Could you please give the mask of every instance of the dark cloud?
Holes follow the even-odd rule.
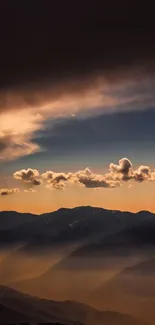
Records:
[[[49,118],[54,118],[58,116],[69,116],[79,114],[98,114],[102,109],[105,113],[117,110],[136,110],[151,107],[155,104],[154,87],[154,76],[155,72],[154,65],[155,52],[154,31],[152,25],[145,27],[146,15],[146,7],[134,5],[134,11],[129,2],[112,4],[107,2],[100,4],[95,1],[74,2],[70,1],[41,1],[37,0],[27,1],[7,1],[1,0],[0,5],[0,38],[1,42],[0,57],[0,130],[0,159],[7,160],[31,154],[41,149],[32,140],[34,133],[44,126],[44,122]],[[126,81],[136,80],[138,85],[141,78],[145,80],[147,75],[153,86],[142,84],[140,90],[136,88],[134,81],[132,90],[127,88]],[[18,121],[14,118],[16,110]],[[120,93],[125,89],[126,95]],[[3,116],[9,112],[10,116]],[[8,132],[9,138],[4,135]],[[21,132],[21,125],[24,126]],[[138,13],[141,8],[141,14]]]
[[[49,78],[51,83],[55,83],[61,79],[88,75],[98,71],[108,75],[110,71],[118,70],[141,64],[152,67],[155,52],[154,33],[152,26],[145,28],[146,22],[147,5],[143,6],[142,3],[135,3],[133,9],[130,2],[116,2],[112,4],[107,2],[86,1],[84,2],[62,1],[52,1],[48,0],[44,2],[39,0],[27,1],[1,1],[0,6],[0,37],[1,41],[0,80],[0,87],[2,88],[37,80],[39,82]],[[150,9],[149,20],[150,25],[154,18]]]

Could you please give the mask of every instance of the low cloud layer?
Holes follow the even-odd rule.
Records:
[[[6,196],[11,194],[18,193],[19,192],[19,188],[14,188],[10,189],[6,188],[8,189],[0,189],[0,196]]]
[[[30,168],[17,171],[13,174],[13,178],[25,184],[25,192],[35,192],[38,185],[44,186],[49,189],[64,190],[69,184],[73,184],[78,186],[82,186],[89,189],[108,188],[115,188],[120,187],[123,182],[135,181],[141,183],[145,181],[155,181],[155,170],[151,170],[149,166],[140,165],[138,168],[134,169],[131,161],[127,158],[123,158],[119,160],[118,164],[110,163],[109,168],[109,172],[104,174],[100,174],[94,173],[88,167],[83,170],[78,171],[74,173],[70,172],[67,173],[50,171],[50,170],[40,175],[39,170]],[[131,184],[128,185],[131,187]]]
[[[148,166],[141,165],[135,169],[134,169],[131,161],[127,158],[123,158],[119,160],[118,164],[110,163],[108,173],[102,174],[93,173],[91,169],[87,167],[83,170],[80,170],[74,173],[70,172],[66,173],[62,172],[55,172],[51,170],[47,171],[42,174],[40,174],[38,170],[29,168],[16,171],[13,175],[13,178],[24,186],[24,193],[31,193],[36,192],[39,185],[44,186],[51,190],[64,190],[69,184],[73,184],[78,186],[82,186],[88,189],[100,189],[98,188],[113,189],[119,187],[125,182],[136,182],[141,183],[145,181],[155,181],[155,170],[153,170]],[[15,194],[21,190],[18,188],[8,188],[4,189],[0,189],[0,196],[6,196],[10,194]],[[131,188],[133,184],[129,183],[129,188]]]

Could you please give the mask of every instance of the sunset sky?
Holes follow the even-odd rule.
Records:
[[[154,57],[155,51],[153,39],[153,31],[144,29],[143,21],[139,21],[139,28],[135,24],[135,17],[132,11],[132,21],[125,11],[122,16],[117,7],[117,16],[107,7],[106,13],[100,8],[95,10],[90,3],[90,8],[77,6],[74,11],[70,2],[69,9],[61,3],[61,11],[58,4],[52,7],[50,0],[43,9],[41,3],[33,1],[33,5],[15,1],[13,6],[2,1],[0,13],[1,54],[0,67],[1,74],[0,79],[0,209],[39,213],[52,211],[61,207],[72,207],[80,205],[87,205],[98,206],[110,209],[131,210],[129,211],[148,210],[155,211],[155,203],[154,199],[155,185],[155,90]]]

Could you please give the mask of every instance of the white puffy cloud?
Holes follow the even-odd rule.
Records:
[[[127,158],[123,158],[119,160],[119,164],[117,165],[118,164],[111,163],[109,167],[110,168],[110,172],[112,176],[112,178],[127,181],[132,178],[132,165],[131,161]]]
[[[117,181],[113,180],[109,180],[103,175],[98,174],[94,174],[89,168],[84,169],[86,170],[78,171],[78,172],[74,174],[75,181],[76,181],[84,185],[85,187],[90,188],[114,188],[120,186],[120,183]]]
[[[66,186],[66,182],[71,178],[72,174],[70,173],[64,173],[62,172],[58,173],[51,171],[47,171],[41,175],[43,181],[46,185],[47,188],[51,188],[63,190]]]
[[[91,169],[87,167],[83,170],[80,170],[76,172],[67,172],[69,173],[61,172],[56,172],[49,170],[44,173],[40,175],[38,170],[29,168],[17,171],[12,175],[15,179],[23,181],[23,183],[29,185],[24,192],[34,192],[34,188],[32,187],[42,184],[49,189],[64,190],[69,183],[80,185],[90,189],[92,188],[96,189],[103,188],[116,188],[120,186],[124,182],[135,181],[140,183],[144,181],[155,181],[155,171],[153,170],[148,166],[141,165],[135,169],[134,169],[131,161],[127,158],[123,158],[119,160],[118,164],[110,163],[109,168],[109,172],[104,174],[98,173],[93,173]]]
[[[134,180],[138,182],[142,182],[146,180],[153,181],[155,180],[155,171],[151,171],[151,168],[148,166],[141,165],[136,169],[133,168],[131,161],[127,158],[122,158],[121,160],[120,158],[118,165],[113,163],[111,163],[109,167],[110,171],[109,175],[108,173],[107,176],[109,178],[116,179],[124,181]]]
[[[29,168],[28,169],[24,169],[17,171],[13,174],[13,177],[18,180],[22,180],[24,183],[28,183],[28,184],[36,186],[41,184],[41,182],[39,178],[39,173],[37,169],[33,169]]]
[[[68,172],[70,173],[56,173],[52,171],[48,171],[43,174],[42,173],[42,178],[47,187],[51,188],[60,189],[64,189],[69,182],[72,183],[80,184],[88,188],[102,188],[100,187],[108,188],[112,188],[116,187],[120,185],[118,181],[112,180],[106,180],[106,179],[103,175],[91,173],[93,172],[88,168],[85,169],[74,173]]]
[[[134,179],[139,182],[143,182],[145,180],[152,180],[154,179],[153,175],[154,175],[153,171],[152,173],[151,170],[149,166],[145,166],[141,165],[142,166],[139,166],[137,170],[134,171],[133,176]]]

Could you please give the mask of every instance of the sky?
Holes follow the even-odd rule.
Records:
[[[100,206],[104,208],[134,211],[145,210],[155,211],[154,195],[155,185],[155,130],[154,126],[155,116],[155,47],[153,26],[150,7],[149,22],[146,27],[147,8],[141,6],[141,14],[138,5],[131,8],[130,2],[111,5],[97,3],[93,1],[86,2],[60,1],[54,3],[50,1],[0,1],[0,36],[1,42],[0,67],[0,210],[14,210],[22,212],[32,212],[38,214],[55,210],[61,207],[72,207],[82,205]]]

